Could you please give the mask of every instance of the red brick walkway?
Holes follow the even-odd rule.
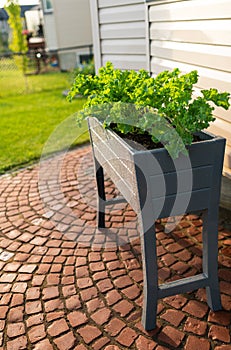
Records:
[[[107,216],[107,229],[99,231],[95,227],[95,186],[90,148],[84,147],[67,153],[65,157],[56,157],[30,169],[0,177],[0,350],[21,350],[25,349],[48,350],[53,349],[66,350],[103,349],[107,350],[128,349],[151,350],[177,349],[194,350],[230,350],[231,292],[231,232],[221,226],[219,233],[219,274],[223,311],[213,313],[208,309],[204,289],[178,296],[165,298],[158,303],[158,326],[153,332],[145,332],[140,323],[142,300],[142,272],[139,239],[135,214],[128,205],[121,204],[109,209]],[[192,215],[183,218],[173,231],[167,234],[164,230],[165,221],[157,222],[157,238],[159,262],[159,278],[161,282],[188,276],[201,272],[201,218]],[[108,178],[107,185],[107,194],[110,198],[116,195],[116,191]]]

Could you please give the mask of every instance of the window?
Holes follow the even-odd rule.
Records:
[[[45,13],[49,12],[53,12],[53,9],[52,0],[43,0],[43,4],[44,10]]]

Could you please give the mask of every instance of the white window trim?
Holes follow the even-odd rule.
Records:
[[[45,0],[42,1],[43,5],[44,13],[53,13],[53,6],[52,4],[52,8],[50,8],[48,9],[46,5],[47,5],[47,1]]]

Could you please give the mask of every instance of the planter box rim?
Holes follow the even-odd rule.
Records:
[[[132,153],[135,154],[139,153],[140,154],[147,152],[152,152],[150,153],[156,154],[168,152],[164,146],[160,148],[148,149],[138,149],[138,145],[142,146],[143,145],[135,141],[129,140],[131,142],[129,143],[125,135],[125,138],[123,138],[114,131],[109,127],[109,128],[104,129],[106,134],[107,133],[113,135],[116,139],[119,142],[125,147]],[[201,141],[194,142],[190,145],[185,145],[185,149],[189,150],[192,148],[197,147],[197,145],[200,145],[213,142],[217,140],[224,139],[224,137],[219,136],[215,135],[210,132],[206,130],[205,130],[195,133],[195,135],[204,137],[205,139],[199,140]],[[91,125],[91,121],[92,119],[101,126],[102,126],[102,122],[95,117],[88,117],[88,124]],[[133,142],[135,147],[135,145],[137,145],[137,149],[131,145]]]

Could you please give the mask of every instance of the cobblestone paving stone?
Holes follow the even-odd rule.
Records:
[[[144,330],[140,322],[142,303],[142,276],[141,253],[136,216],[129,205],[120,204],[107,208],[107,229],[101,230],[96,229],[95,224],[96,215],[95,208],[96,199],[92,160],[89,145],[45,161],[41,164],[10,174],[4,175],[0,179],[0,350],[21,350],[25,349],[46,350],[69,350],[102,349],[109,350],[126,349],[149,350],[179,349],[192,350],[230,350],[231,296],[231,232],[223,227],[219,226],[219,275],[223,310],[215,313],[209,310],[204,289],[189,293],[166,298],[158,302],[158,313],[157,328],[149,333]],[[165,220],[156,222],[159,272],[160,282],[170,281],[201,272],[202,257],[201,244],[202,240],[201,235],[202,222],[199,216],[189,215],[184,217],[171,233],[164,233]],[[107,178],[106,190],[109,199],[118,194],[111,181]]]

